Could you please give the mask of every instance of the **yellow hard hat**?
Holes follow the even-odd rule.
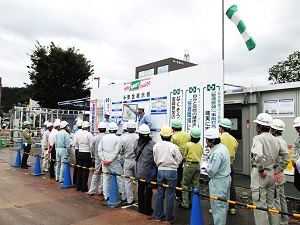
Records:
[[[166,125],[164,125],[161,129],[160,134],[165,137],[168,137],[172,135],[172,130],[170,126]]]

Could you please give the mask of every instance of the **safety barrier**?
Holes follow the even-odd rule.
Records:
[[[66,163],[68,164],[73,167],[75,167],[75,166],[79,168],[85,169],[99,173],[100,172],[104,174],[108,174],[114,176],[119,176],[125,179],[125,178],[133,180],[138,181],[149,183],[155,185],[163,186],[165,188],[169,188],[192,193],[192,194],[200,196],[214,200],[217,200],[229,203],[235,205],[243,206],[244,207],[250,209],[254,209],[269,212],[269,213],[280,214],[289,216],[297,218],[300,218],[300,213],[291,213],[278,210],[274,209],[270,209],[256,206],[254,205],[246,204],[222,198],[216,196],[212,196],[193,191],[193,190],[188,189],[184,189],[180,187],[173,187],[166,184],[160,183],[154,181],[150,181],[143,179],[138,179],[132,176],[127,176],[124,174],[119,174],[98,170],[92,167],[89,168],[72,163]],[[57,160],[46,157],[40,156],[40,158],[45,158],[49,160],[49,161],[60,162]],[[31,156],[37,156],[34,154],[21,152],[24,154],[28,154]],[[67,162],[60,161],[61,163],[65,163]]]

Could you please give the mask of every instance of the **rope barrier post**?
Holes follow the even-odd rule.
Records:
[[[41,173],[40,158],[40,157],[37,153],[36,157],[36,161],[35,163],[34,172],[30,175],[37,176],[46,175],[42,173]],[[23,154],[25,154],[24,152]]]
[[[21,167],[21,156],[20,149],[17,150],[17,151],[15,163],[15,164],[11,166],[13,167]]]
[[[61,188],[66,189],[76,187],[76,186],[72,184],[70,169],[70,167],[68,161],[65,161],[67,162],[63,162],[65,163],[65,167],[64,176],[63,184],[60,185]]]
[[[199,191],[196,187],[193,191],[192,207],[190,221],[190,225],[202,225],[204,224],[203,221],[201,205]]]
[[[117,207],[119,206],[121,202],[119,196],[118,185],[117,183],[116,172],[112,172],[112,178],[111,182],[110,191],[109,199],[107,203],[107,206],[110,207]]]
[[[24,146],[23,138],[21,138],[20,141],[20,149],[23,149],[24,148],[23,144]]]

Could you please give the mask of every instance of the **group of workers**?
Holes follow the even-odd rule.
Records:
[[[177,119],[171,119],[171,126],[165,125],[160,130],[161,141],[155,142],[150,135],[151,121],[140,107],[136,113],[138,124],[132,119],[122,126],[124,131],[120,137],[116,134],[118,127],[117,123],[105,120],[98,124],[98,134],[94,136],[90,133],[90,122],[80,120],[76,121],[77,129],[74,136],[66,121],[57,120],[53,124],[49,122],[45,123],[46,129],[43,134],[42,145],[42,150],[45,157],[43,164],[44,171],[50,170],[50,177],[59,182],[63,182],[64,168],[68,158],[73,155],[76,164],[82,166],[74,168],[73,181],[77,191],[88,192],[89,195],[104,195],[104,205],[109,204],[110,177],[109,173],[124,174],[128,177],[135,177],[137,181],[137,191],[139,212],[149,216],[154,213],[156,221],[163,220],[167,223],[172,223],[175,219],[173,212],[175,199],[181,201],[178,207],[188,210],[191,206],[191,192],[186,190],[191,190],[199,187],[200,173],[200,165],[203,152],[203,147],[200,142],[201,136],[201,129],[194,126],[189,133],[183,131],[181,121]],[[282,138],[282,133],[285,128],[284,122],[278,119],[273,119],[268,113],[260,113],[254,121],[258,135],[253,138],[253,144],[251,150],[251,161],[252,165],[251,180],[252,199],[255,206],[287,211],[284,189],[285,180],[283,172],[289,161],[289,155],[286,142]],[[237,140],[229,134],[232,124],[230,120],[225,118],[220,121],[219,129],[210,128],[206,130],[204,136],[206,145],[211,151],[205,171],[210,179],[209,184],[209,195],[236,201],[236,195],[233,180],[233,164],[238,146]],[[226,224],[227,212],[235,215],[235,205],[222,201],[210,200],[211,208],[214,224]],[[133,183],[132,179],[117,176],[118,186],[121,196],[121,205],[131,205],[135,203]],[[254,210],[255,224],[288,224],[288,216],[273,214],[259,210]],[[298,132],[293,152],[295,170],[299,177],[297,166],[300,162],[300,117],[295,119],[294,126]],[[25,121],[23,135],[25,142],[24,152],[29,152],[33,133],[30,129],[30,122]],[[88,184],[89,169],[82,169],[92,167],[92,157],[95,161],[95,169],[89,189]],[[155,211],[152,207],[153,190],[157,188]],[[28,155],[23,153],[22,168],[28,168],[27,160]],[[183,191],[178,192],[173,188],[166,188],[161,184],[166,184],[172,187],[182,187]],[[47,154],[51,155],[51,159],[56,159],[56,167],[54,171],[54,161],[50,161],[49,166]],[[156,181],[158,185],[154,185],[148,182],[141,181]],[[164,200],[166,196],[166,208],[164,211]]]

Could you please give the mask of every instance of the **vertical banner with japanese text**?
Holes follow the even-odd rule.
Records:
[[[192,86],[185,90],[186,98],[185,97],[186,105],[186,132],[188,132],[190,131],[192,127],[200,127],[201,117],[201,96],[200,91],[201,91],[200,87],[194,86]]]

